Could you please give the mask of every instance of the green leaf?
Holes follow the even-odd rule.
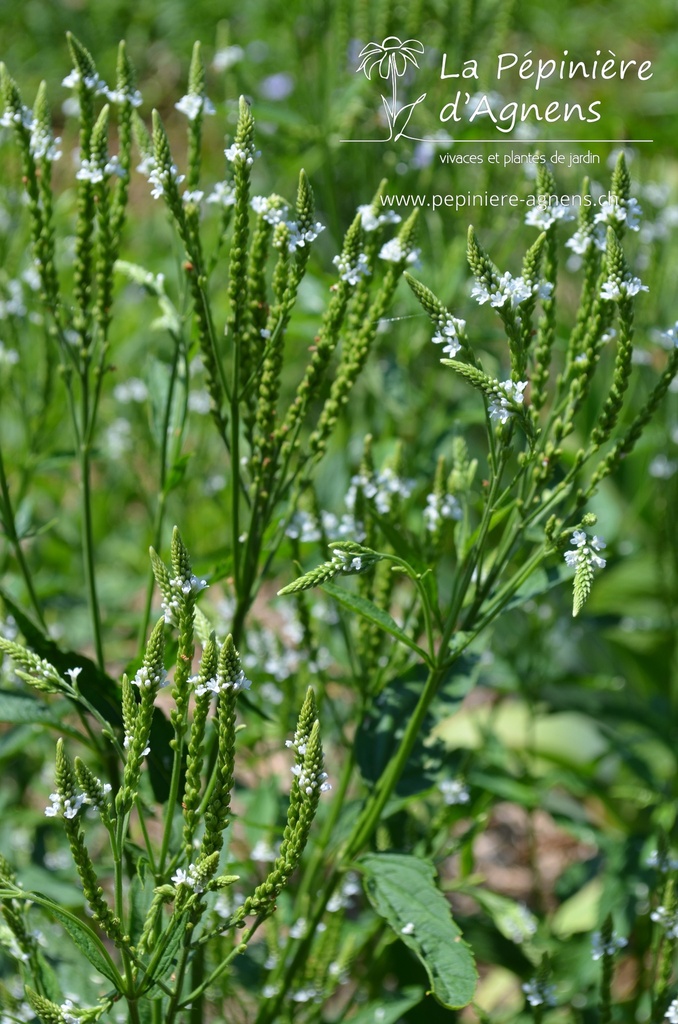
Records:
[[[43,893],[25,891],[17,889],[11,892],[4,888],[0,892],[0,898],[17,898],[26,899],[41,906],[60,922],[72,939],[74,943],[96,970],[114,984],[119,991],[124,991],[124,983],[114,963],[102,942],[89,926],[80,921],[77,917],[61,907]]]
[[[386,920],[397,936],[418,956],[429,976],[432,994],[446,1008],[457,1009],[468,1005],[473,997],[477,980],[477,974],[471,949],[461,940],[461,932],[453,920],[448,902],[435,883],[435,867],[428,861],[402,854],[367,854],[357,862],[364,874],[366,894],[375,911]]]
[[[9,724],[44,724],[59,727],[64,716],[59,714],[58,706],[53,703],[48,705],[25,694],[0,689],[0,721]],[[59,706],[64,707],[63,703]]]
[[[571,578],[571,571],[564,563],[546,568],[540,567],[524,582],[505,606],[505,611],[523,605],[529,601],[546,593],[555,587],[560,585],[564,580]]]
[[[185,911],[175,921],[175,914],[171,918],[167,928],[159,940],[159,947],[162,951],[160,957],[145,978],[143,991],[146,992],[153,988],[156,982],[162,982],[166,974],[171,973],[171,969],[175,966],[177,953],[184,939],[187,926],[191,911]]]
[[[405,1012],[411,1009],[421,1001],[424,995],[423,988],[411,986],[404,989],[400,995],[390,1000],[382,999],[377,1002],[371,1002],[360,1010],[355,1016],[351,1017],[350,1024],[397,1024]]]
[[[424,662],[429,663],[429,655],[413,641],[397,624],[390,614],[379,608],[366,598],[341,588],[330,582],[322,583],[322,589],[331,597],[349,611],[361,616],[392,636],[401,643],[417,653]]]
[[[399,746],[425,685],[427,674],[425,666],[417,665],[401,676],[391,680],[365,715],[356,733],[355,742],[356,757],[363,780],[375,784]],[[430,705],[413,749],[395,790],[395,795],[404,799],[431,788],[445,768],[449,770],[450,752],[440,738],[431,739],[438,722],[454,715],[462,701],[474,684],[477,676],[479,658],[475,655],[466,655],[457,659],[448,671]]]
[[[78,688],[82,694],[112,726],[122,725],[118,687],[115,681],[99,669],[95,662],[78,652],[64,651],[50,638],[14,600],[5,588],[0,586],[0,597],[9,612],[14,618],[29,647],[42,658],[47,659],[63,676],[67,669],[79,667],[82,671],[78,678]]]

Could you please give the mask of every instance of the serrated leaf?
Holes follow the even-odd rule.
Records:
[[[11,724],[48,724],[59,727],[63,717],[59,714],[58,705],[52,704],[48,705],[25,694],[0,689],[0,722]]]
[[[146,975],[143,992],[147,992],[155,987],[156,982],[162,982],[165,976],[175,964],[177,953],[184,939],[186,929],[190,915],[190,911],[185,911],[176,920],[173,914],[168,927],[159,941],[162,945],[167,935],[166,944],[159,959],[152,970],[152,974]]]
[[[355,737],[356,758],[363,780],[373,784],[379,779],[399,745],[425,685],[427,674],[425,666],[418,665],[403,675],[389,682],[361,722]],[[445,763],[451,761],[449,752],[440,740],[430,740],[438,721],[451,717],[476,681],[479,656],[468,655],[459,658],[447,672],[421,726],[419,735],[395,790],[395,796],[408,797],[430,788],[439,776]]]
[[[350,1024],[396,1024],[406,1012],[421,1002],[424,995],[423,989],[418,987],[409,987],[404,989],[400,995],[390,1000],[382,999],[378,1002],[371,1002],[360,1010],[355,1016],[351,1017]]]
[[[89,926],[82,922],[74,915],[62,908],[46,895],[39,892],[30,892],[21,890],[9,891],[3,888],[0,892],[0,898],[15,898],[26,899],[41,906],[60,922],[77,947],[97,971],[114,984],[119,991],[124,990],[124,983],[115,965],[102,942]]]
[[[413,641],[397,624],[389,613],[379,608],[366,598],[341,588],[330,582],[322,583],[322,589],[331,597],[349,611],[361,616],[392,636],[401,643],[417,653],[428,664],[429,655]]]
[[[435,867],[428,861],[403,854],[368,854],[359,859],[358,864],[364,875],[366,894],[375,911],[388,923],[395,933],[418,957],[427,971],[433,996],[447,1009],[458,1009],[469,1004],[475,991],[477,976],[473,955],[453,919],[448,902],[435,883]]]
[[[5,588],[0,586],[0,596],[7,609],[14,618],[29,647],[42,658],[47,660],[63,675],[67,669],[78,667],[82,669],[78,679],[78,687],[83,696],[97,709],[110,725],[117,726],[122,724],[117,684],[113,679],[99,669],[95,662],[78,652],[63,650],[50,638],[14,600]]]

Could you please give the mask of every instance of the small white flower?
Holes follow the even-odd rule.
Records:
[[[207,97],[194,94],[186,94],[175,105],[175,109],[182,113],[191,121],[195,120],[201,112],[205,115],[212,115],[216,112],[212,103]]]
[[[381,248],[379,254],[379,258],[388,262],[412,264],[418,260],[421,250],[419,249],[404,250],[399,239],[396,237],[385,243]]]
[[[77,69],[73,69],[68,76],[62,80],[62,86],[72,89],[77,89],[81,82],[87,90],[92,92],[96,95],[108,95],[109,91],[107,85],[96,73],[90,76],[86,76],[82,80],[80,73]]]
[[[251,851],[251,860],[259,862],[274,862],[276,858],[276,850],[265,840],[259,839]]]
[[[462,509],[456,497],[450,494],[446,494],[440,497],[434,493],[430,493],[426,499],[427,505],[423,512],[426,529],[430,532],[435,532],[441,520],[458,520],[462,518]]]
[[[568,566],[575,568],[582,563],[586,563],[597,568],[604,568],[607,561],[596,553],[606,547],[605,541],[594,535],[590,541],[585,531],[576,529],[571,536],[571,543],[576,550],[565,552],[564,558]]]
[[[176,886],[183,885],[191,889],[196,893],[200,893],[204,891],[204,884],[200,879],[198,870],[195,864],[191,863],[186,871],[180,867],[177,871],[170,879]]]
[[[268,223],[275,227],[279,224],[285,222],[288,212],[288,206],[276,195],[271,196],[256,196],[252,197],[250,204],[255,213],[261,216]]]
[[[640,218],[642,214],[642,210],[636,198],[614,201],[606,200],[601,204],[600,211],[594,216],[594,223],[614,226],[615,223],[625,223],[630,230],[638,231]]]
[[[69,676],[72,685],[74,686],[77,684],[77,680],[79,676],[83,671],[82,667],[79,666],[74,668],[65,670],[65,675]]]
[[[526,996],[527,1000],[531,1006],[537,1006],[542,1005],[555,1006],[555,986],[540,982],[537,978],[533,978],[529,982],[522,985],[522,989]]]
[[[113,397],[119,402],[124,404],[129,402],[142,403],[148,398],[148,390],[144,381],[139,378],[132,377],[115,385],[113,389]]]
[[[215,71],[225,71],[244,58],[245,53],[241,46],[233,45],[222,48],[216,52],[212,61],[212,66]]]
[[[318,222],[303,230],[296,222],[291,221],[287,221],[286,225],[289,231],[288,251],[293,254],[297,248],[304,248],[307,243],[313,242],[324,229],[324,225]]]
[[[673,939],[678,938],[678,912],[675,910],[670,913],[664,905],[659,905],[651,914],[651,920],[659,925],[665,930],[667,937]]]
[[[401,934],[410,935],[414,934],[415,930],[415,926],[413,922],[407,922],[401,929]]]
[[[233,186],[225,181],[220,181],[214,184],[213,191],[206,197],[206,202],[210,204],[217,204],[226,207],[234,205],[236,200],[235,193]]]
[[[466,327],[466,321],[452,316],[448,316],[440,322],[436,334],[432,337],[433,344],[444,344],[443,355],[454,359],[456,355],[460,350],[462,345],[459,339]]]
[[[304,937],[306,933],[307,925],[306,919],[302,917],[295,921],[291,927],[289,933],[291,939],[300,939]]]
[[[122,89],[108,90],[107,97],[110,102],[119,105],[123,105],[128,104],[134,108],[141,107],[143,100],[142,95],[139,90],[130,91],[128,87]]]
[[[606,956],[612,956],[628,944],[628,940],[613,933],[610,939],[607,943],[603,943],[601,932],[597,931],[592,934],[592,959],[596,961]]]
[[[627,273],[623,279],[615,278],[610,278],[603,283],[600,294],[602,299],[610,301],[617,301],[623,297],[630,297],[635,295],[642,291],[649,291],[648,286],[643,285],[641,281],[638,277],[634,277]]]
[[[192,203],[199,204],[204,197],[204,192],[200,190],[195,190],[191,191],[185,191],[182,195],[182,202],[185,204]]]
[[[248,167],[253,165],[254,159],[254,154],[251,147],[244,148],[239,144],[234,142],[228,149],[224,150],[224,155],[229,162],[243,164]]]
[[[668,1021],[671,1024],[678,1024],[678,998],[672,1001],[667,1010],[664,1019]]]
[[[333,262],[338,269],[340,274],[340,278],[352,285],[356,285],[363,276],[369,276],[371,272],[368,263],[368,259],[365,253],[360,253],[354,263],[351,263],[348,258],[342,255],[338,255],[333,258]]]
[[[528,210],[525,219],[525,224],[545,230],[558,221],[571,221],[575,216],[575,212],[573,208],[559,203],[549,205],[541,204]]]
[[[506,394],[493,396],[490,400],[488,410],[490,418],[497,421],[501,424],[506,424],[515,411],[513,406],[523,404],[524,398],[523,393],[529,382],[515,382],[508,380],[500,384],[496,382]]]
[[[387,224],[395,224],[400,223],[401,217],[395,211],[387,210],[382,213],[375,214],[371,204],[358,206],[358,212],[361,217],[361,225],[364,231],[369,232],[375,231],[380,227]]]
[[[467,804],[470,800],[470,794],[467,786],[460,779],[443,779],[438,784],[438,788],[443,796],[444,803],[451,806],[454,805]]]
[[[678,858],[672,857],[665,853],[660,857],[658,850],[653,850],[647,858],[645,862],[647,866],[656,868],[664,873],[678,869]]]

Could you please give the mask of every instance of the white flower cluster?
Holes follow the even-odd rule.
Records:
[[[161,688],[167,679],[163,670],[152,672],[147,666],[143,665],[137,671],[135,677],[131,681],[131,685],[137,686],[140,689],[154,689]]]
[[[245,689],[250,690],[252,683],[246,676],[243,670],[240,668],[234,680],[215,677],[211,678],[205,682],[195,687],[195,691],[196,695],[200,696],[206,693],[213,693],[218,694],[222,692],[237,693]],[[198,683],[200,676],[192,677],[191,682]]]
[[[600,204],[600,211],[594,216],[594,223],[613,226],[622,222],[629,230],[638,231],[642,210],[638,202],[634,197],[627,200],[611,201],[607,199]]]
[[[288,250],[290,254],[294,253],[296,249],[304,248],[307,243],[313,242],[324,229],[324,225],[319,222],[316,222],[308,228],[302,229],[295,221],[287,221],[286,224],[289,230]]]
[[[383,213],[375,214],[371,204],[360,205],[357,210],[361,218],[361,226],[365,232],[373,232],[383,225],[400,223],[401,217],[392,210],[388,210]]]
[[[74,1009],[78,1009],[71,999],[66,999],[64,1003],[60,1005],[61,1014],[65,1024],[80,1024],[81,1018],[71,1012]]]
[[[289,211],[287,206],[276,196],[253,196],[250,204],[255,213],[263,217],[265,221],[273,226],[286,222],[286,217]]]
[[[254,151],[252,146],[243,147],[235,141],[229,148],[224,150],[224,154],[227,160],[235,164],[240,164],[248,167],[252,166],[254,159]]]
[[[606,250],[606,229],[608,225],[614,226],[623,222],[630,230],[639,231],[639,218],[642,212],[638,203],[634,198],[626,201],[612,202],[608,199],[601,204],[600,211],[594,216],[594,224],[583,229],[579,228],[565,244],[578,256],[583,256],[592,245],[601,252]]]
[[[33,114],[30,108],[22,106],[21,110],[13,113],[6,109],[0,119],[0,127],[10,128],[18,123],[30,131],[29,146],[30,151],[36,160],[45,159],[52,163],[61,157],[61,151],[58,147],[62,140],[54,137],[48,127],[33,119]]]
[[[525,224],[536,227],[540,230],[546,230],[558,221],[571,221],[575,216],[575,212],[573,208],[559,202],[552,205],[540,204],[530,209],[525,216]]]
[[[109,102],[119,105],[123,105],[128,104],[135,108],[141,107],[143,100],[141,92],[138,90],[131,91],[127,86],[121,89],[108,90],[107,95]]]
[[[678,869],[678,858],[672,857],[667,853],[660,855],[657,850],[653,850],[647,858],[645,862],[646,866],[656,868],[663,873]]]
[[[346,573],[361,572],[363,568],[363,558],[360,556],[354,556],[340,549],[333,549],[332,552],[333,557],[332,562],[337,568]]]
[[[291,770],[292,774],[296,777],[299,787],[306,795],[310,796],[317,790],[321,793],[331,790],[332,786],[327,780],[329,775],[325,772],[316,772],[311,770],[307,770],[301,765],[292,765]]]
[[[175,105],[175,109],[182,113],[191,121],[195,120],[202,111],[203,115],[212,115],[216,112],[214,106],[207,97],[190,93],[183,96]]]
[[[0,299],[0,321],[12,316],[17,317],[26,316],[27,310],[24,300],[23,289],[20,281],[16,279],[10,279],[6,285],[6,290],[9,296],[5,299]]]
[[[226,207],[234,205],[236,200],[234,188],[231,184],[225,181],[220,181],[214,184],[212,192],[206,197],[206,202],[210,204],[215,204]]]
[[[532,978],[529,982],[522,985],[522,989],[526,996],[528,1003],[532,1006],[538,1006],[542,1005],[551,1006],[555,1006],[555,986],[550,984],[545,983],[536,978]]]
[[[429,493],[426,499],[426,506],[423,512],[426,529],[430,532],[435,532],[442,520],[460,520],[462,516],[462,509],[456,497],[450,494],[440,496],[434,493]]]
[[[438,783],[438,787],[443,797],[443,802],[449,806],[465,804],[470,801],[470,794],[467,786],[460,779],[443,779]]]
[[[179,868],[171,878],[171,880],[176,886],[183,885],[189,888],[195,892],[200,893],[204,891],[204,883],[201,881],[199,872],[196,865],[192,863],[187,870]]]
[[[342,909],[350,909],[353,905],[353,898],[361,892],[361,884],[358,875],[350,871],[345,877],[340,888],[333,894],[328,903],[326,908],[328,912],[334,913]]]
[[[56,817],[61,812],[65,818],[72,819],[76,817],[82,806],[88,802],[86,795],[82,793],[77,794],[74,798],[68,798],[62,799],[61,795],[57,792],[50,794],[50,803],[45,810],[45,816],[50,817]]]
[[[94,159],[83,158],[79,169],[76,174],[76,179],[81,180],[88,181],[93,184],[99,183],[111,175],[114,174],[120,177],[124,177],[126,172],[120,163],[118,158],[115,154],[103,166]]]
[[[353,263],[343,254],[334,256],[333,262],[339,271],[341,280],[347,281],[350,285],[356,285],[360,281],[361,277],[369,276],[371,272],[369,268],[367,255],[361,252]]]
[[[408,251],[404,250],[401,241],[396,237],[385,243],[381,248],[378,257],[388,262],[399,263],[404,262],[409,265],[414,263],[418,260],[421,250],[416,247]]]
[[[524,391],[527,387],[528,381],[516,382],[508,380],[501,383],[496,380],[496,384],[502,388],[504,394],[493,396],[490,400],[488,410],[490,418],[502,424],[506,424],[515,411],[514,405],[522,405],[524,400]]]
[[[572,534],[571,543],[576,550],[565,552],[564,558],[568,566],[576,567],[583,561],[596,568],[604,568],[607,561],[596,553],[606,547],[605,541],[594,535],[590,541],[585,531],[576,529]]]
[[[603,284],[601,288],[600,297],[605,300],[612,301],[617,301],[624,297],[630,297],[635,295],[642,291],[649,291],[648,286],[643,285],[640,279],[631,275],[630,273],[626,273],[623,278],[615,277],[608,278]]]
[[[328,540],[344,540],[351,539],[360,543],[365,540],[366,536],[363,523],[357,521],[351,512],[344,513],[340,518],[333,513],[322,509],[321,514],[322,529]],[[316,542],[321,539],[322,533],[317,519],[310,513],[303,510],[295,512],[285,531],[286,536],[304,543]]]
[[[148,390],[144,381],[136,377],[132,377],[124,381],[119,382],[113,389],[113,397],[119,402],[124,404],[132,402],[141,403],[145,401],[148,397]]]
[[[55,817],[59,814],[63,814],[65,818],[72,819],[76,817],[81,808],[85,805],[89,805],[98,808],[99,804],[95,801],[91,800],[85,793],[78,793],[72,798],[68,798],[62,799],[61,795],[55,792],[50,794],[50,803],[45,810],[45,816],[50,817]],[[111,791],[111,785],[107,783],[101,785],[103,796],[107,796]]]
[[[668,347],[674,347],[678,346],[678,321],[676,321],[674,325],[667,330],[659,333],[659,338],[662,343],[666,341]]]
[[[10,128],[17,124],[23,125],[24,128],[29,129],[33,128],[33,117],[31,109],[23,105],[20,110],[13,113],[7,108],[0,119],[0,127]]]
[[[553,290],[553,286],[551,282],[530,281],[520,276],[514,278],[507,270],[501,276],[489,289],[483,282],[477,282],[472,286],[471,295],[481,305],[489,301],[491,307],[502,308],[509,302],[513,309],[533,296],[537,297],[543,300],[549,298]]]
[[[671,1024],[678,1024],[678,998],[672,1001],[667,1010],[664,1019],[668,1021]]]
[[[183,192],[181,197],[184,204],[193,203],[198,204],[204,199],[204,192],[201,190],[194,190],[190,191],[188,190]]]
[[[153,187],[151,193],[152,197],[157,199],[165,193],[167,187],[172,180],[177,186],[184,180],[185,176],[179,174],[176,165],[172,164],[168,168],[162,169],[156,167],[154,160],[149,157],[142,162],[137,169],[143,173],[147,173],[148,181]]]
[[[51,132],[47,127],[36,122],[31,125],[31,132],[29,146],[31,153],[36,160],[44,159],[50,162],[54,162],[60,158],[62,154],[59,145],[62,141],[60,137],[54,137]]]
[[[565,242],[566,247],[570,248],[576,255],[581,256],[585,254],[591,245],[604,252],[606,246],[605,232],[596,228],[594,229],[579,229]]]
[[[349,489],[345,497],[345,504],[350,511],[354,511],[358,488],[360,488],[366,499],[373,502],[378,513],[384,516],[390,512],[395,495],[404,500],[410,496],[412,489],[411,482],[400,478],[390,467],[386,467],[377,474],[370,476],[363,474],[354,475],[351,479]]]
[[[659,905],[651,914],[651,920],[661,926],[665,932],[668,939],[678,939],[678,911],[674,910],[670,911],[663,905]]]
[[[628,943],[627,939],[613,933],[609,941],[604,944],[601,932],[597,931],[592,934],[592,959],[595,961],[599,960],[606,956],[608,957],[612,956],[618,951],[624,948]]]
[[[275,862],[277,853],[273,846],[265,840],[261,839],[256,842],[251,852],[250,856],[253,861],[264,863],[269,862]]]
[[[82,81],[86,89],[92,92],[96,95],[105,95],[110,98],[110,92],[105,82],[96,73],[90,76],[86,76],[82,80],[79,70],[73,69],[62,81],[62,86],[71,89],[76,89]]]
[[[188,578],[176,577],[169,580],[172,595],[169,600],[164,599],[161,605],[166,623],[173,626],[178,626],[178,616],[182,603],[182,598],[192,593],[196,594],[208,587],[207,581],[191,574]]]
[[[466,326],[466,321],[452,316],[448,316],[440,321],[436,334],[432,338],[433,344],[444,344],[443,355],[454,359],[461,348],[460,334],[462,335]]]

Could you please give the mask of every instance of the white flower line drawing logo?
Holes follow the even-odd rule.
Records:
[[[366,77],[371,80],[372,72],[378,68],[380,78],[391,82],[391,93],[390,100],[382,94],[382,98],[389,128],[389,138],[375,141],[396,141],[404,136],[405,130],[416,106],[425,99],[426,93],[421,94],[415,102],[398,107],[397,86],[398,78],[404,77],[409,63],[419,69],[416,54],[424,54],[424,46],[419,40],[411,39],[403,41],[397,36],[388,36],[380,44],[373,42],[368,43],[359,53],[360,63],[356,71],[363,71]]]

